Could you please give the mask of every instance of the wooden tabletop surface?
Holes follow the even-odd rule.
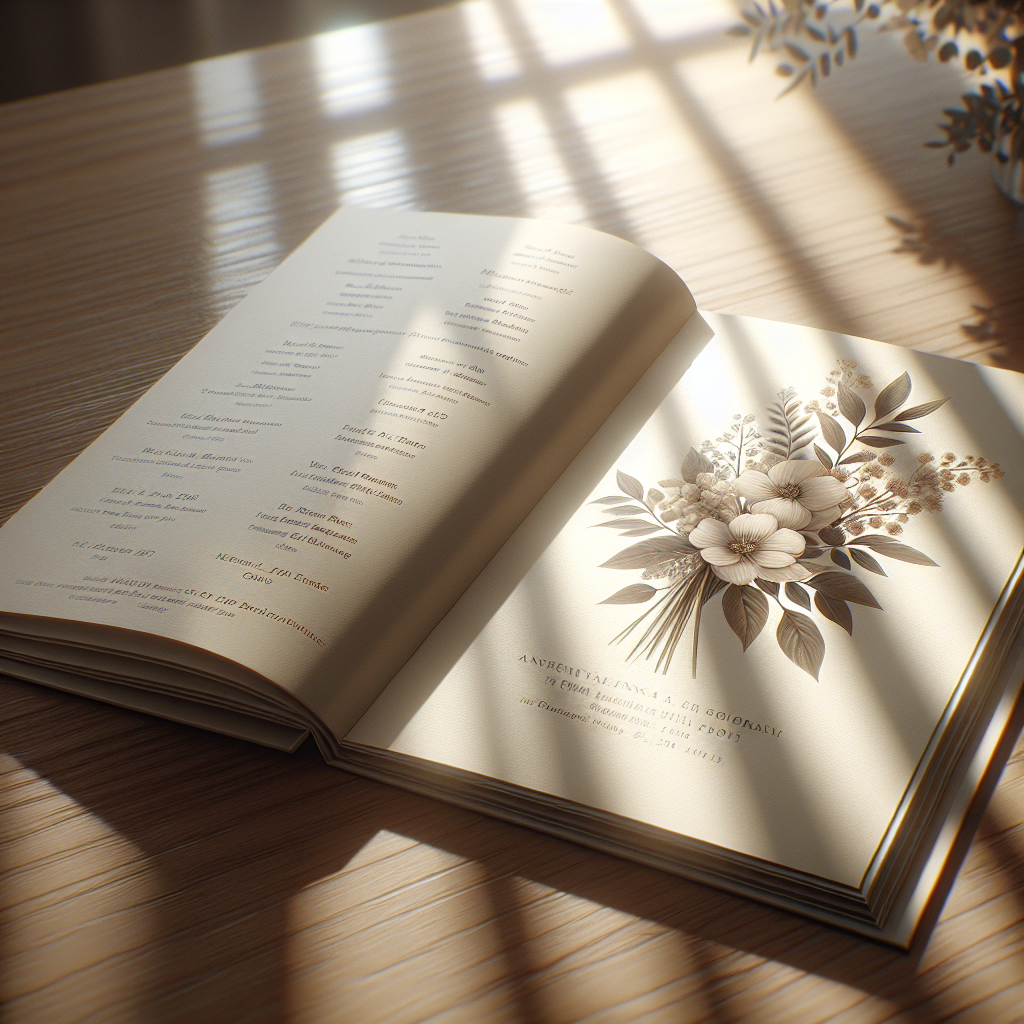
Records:
[[[5,519],[143,391],[340,203],[545,217],[591,224],[642,244],[678,270],[703,308],[792,321],[1024,370],[1024,215],[992,188],[988,158],[971,152],[948,169],[942,153],[922,147],[962,88],[954,67],[910,62],[894,34],[865,41],[860,56],[813,91],[800,89],[781,100],[770,57],[747,64],[745,41],[726,35],[737,7],[709,2],[478,0],[420,15],[0,107],[1,516]],[[719,892],[328,768],[309,746],[292,757],[11,680],[3,680],[3,998],[8,1022],[581,1021],[1020,1022],[1024,1017],[1024,744],[1011,756],[935,928],[906,955]]]

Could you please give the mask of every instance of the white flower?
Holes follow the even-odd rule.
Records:
[[[757,578],[780,583],[803,580],[811,575],[810,571],[795,561],[805,548],[805,540],[792,529],[780,528],[774,515],[745,513],[727,523],[711,518],[704,519],[689,535],[689,542],[699,549],[701,556],[721,579],[737,585],[747,585]]]
[[[684,537],[701,521],[708,516],[727,522],[740,513],[733,484],[719,479],[712,474],[700,473],[693,484],[680,480],[667,480],[658,482],[669,491],[665,498],[657,506],[665,523],[674,522],[674,530]]]
[[[796,530],[808,529],[815,530],[828,526],[839,517],[841,505],[849,496],[842,482],[827,474],[821,463],[809,460],[788,460],[774,466],[765,473],[749,469],[744,471],[735,482],[736,492],[747,501],[753,513],[766,513],[775,517],[780,526]]]
[[[663,521],[670,522],[682,517],[690,506],[698,502],[700,498],[700,488],[694,484],[679,480],[660,480],[659,485],[665,487],[667,492],[664,498],[657,506],[662,513]]]

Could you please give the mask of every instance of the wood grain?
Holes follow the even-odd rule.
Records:
[[[1024,369],[1024,233],[1020,212],[992,189],[986,159],[969,154],[952,169],[922,145],[960,85],[949,66],[915,66],[883,37],[820,89],[779,100],[770,60],[747,65],[744,42],[725,37],[734,7],[611,0],[604,5],[486,0],[301,42],[0,107],[0,319],[4,357],[0,513],[5,519],[163,372],[340,202],[552,217],[589,223],[642,243],[680,271],[702,307],[802,323]],[[1024,745],[1011,756],[933,933],[907,956],[724,894],[327,768],[310,748],[290,757],[14,681],[3,680],[4,1018],[13,1022],[130,1021],[746,1021],[1021,1021],[1024,998]]]

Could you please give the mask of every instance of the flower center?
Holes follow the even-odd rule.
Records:
[[[739,555],[745,555],[757,550],[758,545],[756,542],[737,540],[728,544],[728,549],[732,552]]]
[[[777,492],[780,497],[788,499],[798,500],[801,495],[801,487],[797,484],[790,483],[781,485],[777,488]]]

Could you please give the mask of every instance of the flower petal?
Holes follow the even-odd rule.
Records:
[[[769,469],[768,475],[772,483],[778,487],[795,484],[800,485],[804,484],[808,479],[822,476],[825,472],[824,467],[818,462],[807,459],[785,461]]]
[[[769,514],[756,514],[746,513],[735,518],[729,523],[727,528],[732,534],[730,540],[737,539],[749,543],[760,544],[778,530],[778,522],[774,516]]]
[[[804,552],[806,544],[804,538],[793,530],[782,528],[766,539],[758,546],[758,552],[769,550],[780,551],[793,556],[798,556]]]
[[[759,567],[759,571],[763,568],[781,568],[793,564],[795,560],[794,556],[784,551],[760,547],[749,555]]]
[[[800,492],[800,503],[806,508],[813,512],[820,511],[830,506],[839,504],[847,498],[848,494],[844,485],[838,480],[830,476],[823,476],[818,478],[804,481],[801,485]]]
[[[732,551],[727,547],[714,545],[706,547],[700,549],[700,553],[704,561],[714,566],[718,566],[734,564],[741,560],[741,555]]]
[[[779,497],[774,497],[769,500],[756,502],[751,507],[754,513],[765,513],[773,515],[776,519],[780,527],[787,527],[793,529],[803,529],[811,522],[812,514],[803,504],[795,499]]]
[[[765,580],[779,583],[798,582],[809,578],[813,573],[798,562],[794,564],[779,568],[765,567],[760,567],[757,572],[758,577]]]
[[[840,517],[841,511],[839,504],[814,513],[809,524],[807,524],[806,529],[816,532],[834,523]]]
[[[716,519],[709,517],[702,520],[689,534],[689,542],[699,548],[711,546],[719,546],[724,547],[731,543],[734,539],[728,525]]]
[[[716,565],[712,566],[714,573],[727,582],[742,586],[749,584],[759,575],[759,571],[753,562],[746,558],[742,558],[738,561],[729,565]]]
[[[778,492],[776,487],[765,473],[747,469],[736,479],[734,486],[736,493],[751,503],[767,500],[776,496]]]

